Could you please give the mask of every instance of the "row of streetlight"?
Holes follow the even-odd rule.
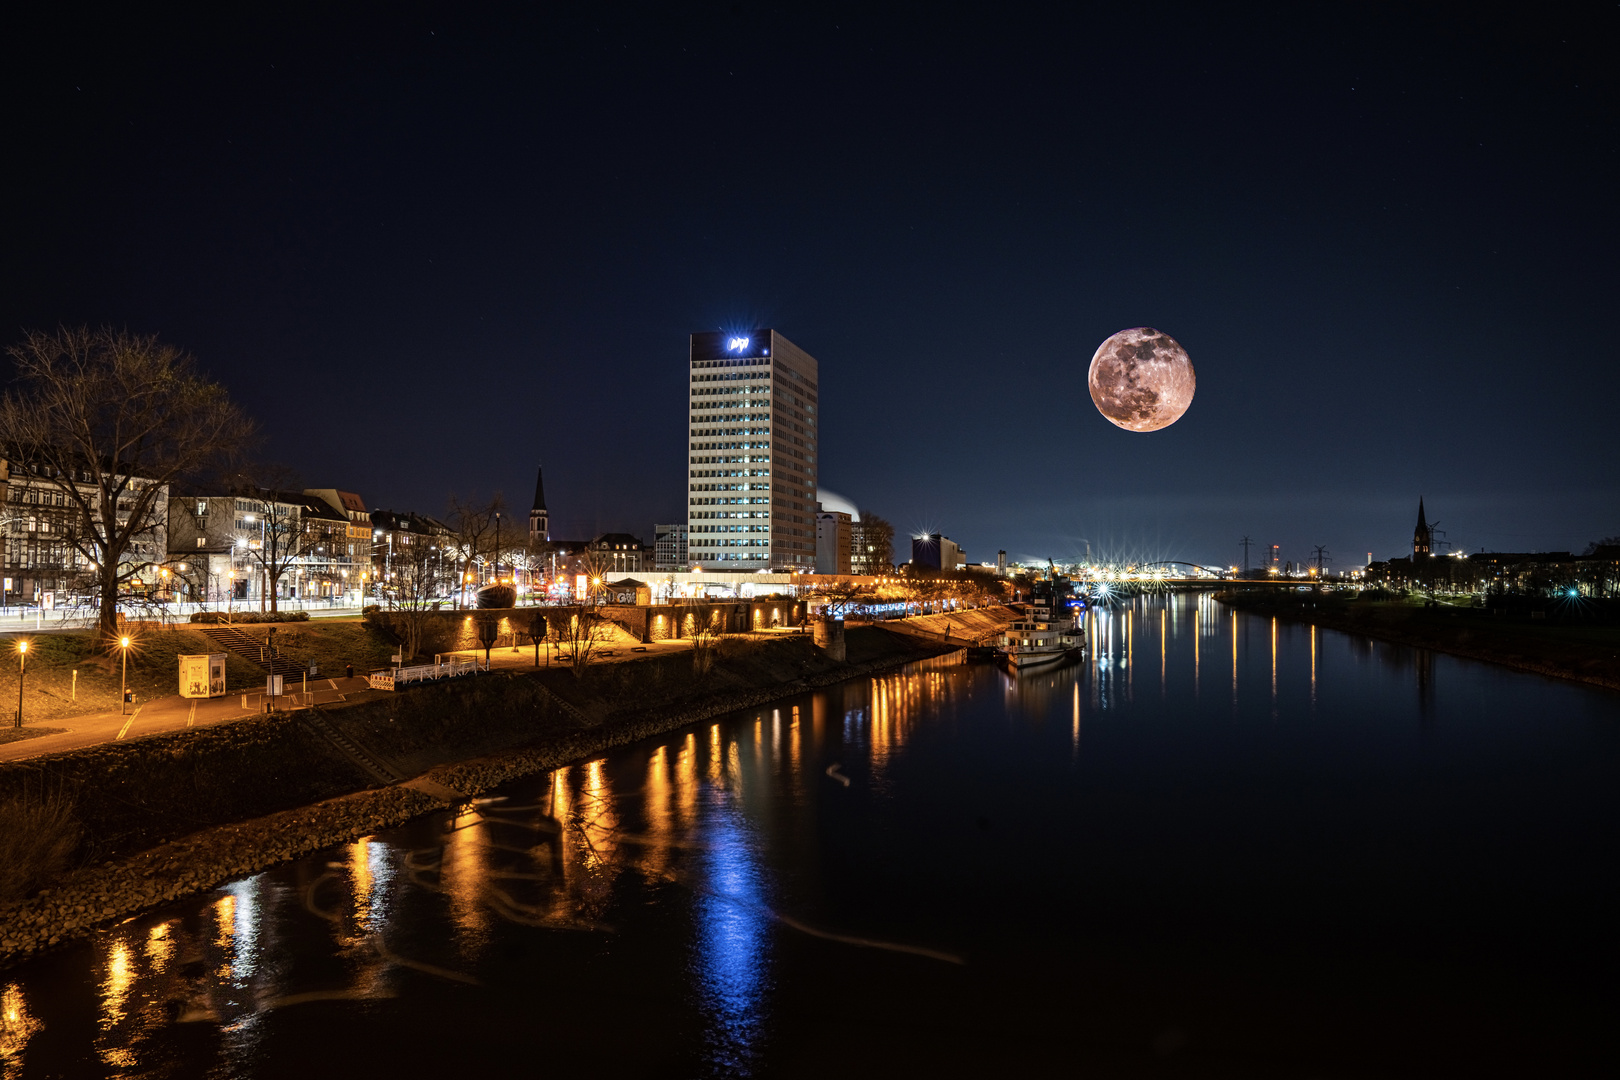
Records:
[[[24,711],[23,706],[26,669],[26,662],[30,641],[26,639],[20,639],[17,644],[17,651],[19,658],[19,676],[18,707],[14,721],[14,728],[19,729],[23,726]],[[128,652],[133,640],[129,635],[120,636],[118,644],[122,655],[122,666],[120,700],[120,715],[127,715],[127,666]]]

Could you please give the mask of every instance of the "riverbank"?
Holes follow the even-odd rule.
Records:
[[[1303,622],[1403,645],[1507,666],[1520,670],[1620,690],[1620,628],[1609,626],[1558,625],[1505,620],[1483,609],[1446,605],[1428,607],[1401,600],[1355,599],[1353,594],[1280,592],[1256,590],[1216,593],[1217,601],[1235,610]]]
[[[628,743],[819,687],[884,671],[947,652],[942,646],[875,628],[850,628],[846,662],[832,662],[803,637],[721,643],[707,672],[695,669],[690,653],[589,670],[580,678],[567,671],[486,676],[413,689],[386,699],[321,710],[320,720],[376,760],[416,778],[363,791],[370,779],[360,765],[296,714],[274,716],[0,767],[0,799],[27,800],[30,791],[64,791],[72,800],[83,865],[0,912],[0,967],[157,905],[460,802],[507,780],[560,767]]]

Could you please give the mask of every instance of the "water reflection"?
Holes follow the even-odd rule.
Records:
[[[22,1053],[29,1041],[43,1026],[42,1022],[30,1013],[24,993],[17,983],[13,982],[6,985],[0,996],[0,1075],[9,1080],[19,1075],[22,1067]]]
[[[1021,785],[1079,782],[1137,729],[1170,730],[1169,717],[1195,719],[1178,737],[1190,743],[1226,726],[1228,677],[1231,713],[1268,730],[1301,715],[1331,714],[1335,685],[1373,671],[1425,720],[1441,707],[1434,655],[1377,647],[1300,626],[1228,614],[1208,597],[1174,596],[1090,611],[1083,624],[1088,651],[1081,661],[1015,676],[946,659],[799,697],[596,758],[380,836],[366,837],[120,927],[19,977],[0,998],[0,1076],[16,1076],[47,1023],[31,983],[50,984],[68,970],[83,983],[49,1001],[80,995],[96,1026],[91,1044],[41,1066],[43,1076],[146,1072],[188,1030],[208,1034],[224,1075],[250,1075],[291,1013],[341,1009],[347,1025],[387,1024],[408,1001],[430,1001],[447,1011],[519,1007],[532,999],[526,980],[568,982],[628,963],[655,966],[680,989],[661,1005],[690,1036],[691,1074],[736,1076],[767,1070],[773,1028],[792,1021],[777,1004],[782,985],[806,956],[842,965],[849,949],[907,954],[914,963],[960,963],[964,922],[910,920],[911,911],[832,902],[849,868],[839,860],[937,775],[975,776],[993,769],[940,767],[937,754],[978,723],[974,756],[1021,744],[1032,755],[1002,768]],[[1145,694],[1134,698],[1134,641],[1144,636]],[[1161,694],[1151,695],[1151,649],[1157,639]],[[671,909],[655,934],[629,932]],[[954,806],[977,795],[953,790],[939,805]],[[786,939],[814,942],[811,952],[783,947]],[[646,951],[672,936],[668,957]]]
[[[747,1075],[754,1061],[757,1043],[768,1018],[763,999],[769,961],[769,918],[764,900],[763,876],[755,858],[756,850],[730,794],[718,789],[710,791],[711,817],[706,830],[709,845],[702,864],[707,886],[697,899],[697,968],[709,1022],[706,1040],[714,1075]]]

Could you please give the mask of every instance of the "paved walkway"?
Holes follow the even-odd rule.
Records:
[[[113,711],[37,721],[26,725],[67,729],[62,732],[0,745],[0,762],[21,760],[105,743],[242,719],[262,713],[266,697],[262,690],[211,699],[189,699],[173,695],[131,705],[128,715]],[[306,698],[303,681],[288,677],[280,703],[283,708],[351,701],[363,696],[390,693],[371,690],[365,676],[310,679]],[[592,646],[590,665],[621,663],[670,653],[689,652],[692,646],[690,639],[667,640],[641,645],[628,636]],[[532,644],[492,649],[489,668],[494,671],[534,671],[535,653]],[[539,667],[569,667],[566,647],[542,646]],[[483,660],[483,649],[443,655]],[[765,631],[750,636],[778,636],[789,631]]]
[[[126,715],[115,711],[39,721],[35,726],[67,729],[62,732],[0,745],[0,761],[15,761],[99,744],[246,718],[262,713],[265,696],[261,690],[244,694],[239,692],[215,699],[188,699],[173,695],[133,704]],[[321,704],[353,699],[359,695],[379,692],[370,691],[364,678],[312,679],[309,685],[309,702]],[[279,699],[285,708],[307,704],[301,682],[286,681],[290,692]]]

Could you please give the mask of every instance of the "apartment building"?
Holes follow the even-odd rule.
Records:
[[[8,583],[4,588],[6,600],[34,603],[48,599],[61,603],[72,593],[92,593],[90,560],[72,541],[80,526],[82,510],[66,494],[55,475],[32,471],[19,463],[0,461],[0,520],[3,524],[4,551],[0,563]],[[131,582],[131,590],[145,589],[161,581],[160,570],[167,548],[168,487],[159,484],[146,527],[138,531],[123,557],[127,565],[138,570],[138,579]],[[99,511],[100,493],[87,469],[68,481],[95,513]],[[127,525],[134,499],[119,499],[119,525]],[[151,484],[138,478],[129,481],[130,492],[143,491]]]

